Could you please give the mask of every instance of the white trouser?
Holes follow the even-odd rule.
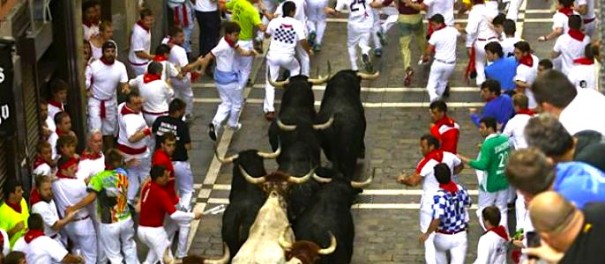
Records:
[[[523,0],[510,0],[509,7],[508,5],[508,10],[506,16],[507,19],[510,19],[516,22],[518,15],[519,9],[521,5],[523,2]]]
[[[593,38],[595,31],[597,28],[597,23],[598,23],[596,19],[591,22],[583,24],[583,29],[586,35],[591,36],[589,37]]]
[[[171,259],[172,257],[169,246],[170,246],[170,242],[165,231],[164,227],[151,227],[139,226],[137,232],[139,240],[145,244],[149,249],[146,259],[142,264],[154,264],[158,262],[158,261],[163,264],[164,262],[164,255],[167,254]]]
[[[315,32],[316,36],[315,43],[321,44],[325,31],[327,23],[326,19],[326,15],[324,11],[328,4],[328,0],[308,0],[307,3],[307,14],[308,18],[307,22],[308,32]]]
[[[514,230],[518,230],[524,227],[524,223],[526,218],[527,212],[527,210],[524,197],[521,193],[517,192],[517,197],[515,201],[515,207],[516,225],[516,229]]]
[[[104,136],[115,136],[116,129],[117,123],[117,101],[115,98],[104,101],[101,101],[92,97],[88,97],[88,122],[89,132],[97,130],[101,132]],[[101,104],[104,103],[105,109],[105,118],[101,118]]]
[[[131,63],[129,63],[133,71],[135,76],[138,76],[145,73],[147,69],[148,63],[140,64],[135,65]]]
[[[476,80],[476,85],[479,86],[486,80],[485,74],[484,69],[485,71],[486,58],[485,49],[485,45],[491,41],[497,41],[497,39],[485,40],[481,41],[477,39],[475,42],[474,46],[475,52],[475,67],[477,75]]]
[[[192,114],[193,104],[193,98],[194,96],[193,91],[191,86],[191,82],[188,77],[184,77],[182,80],[172,79],[172,83],[174,90],[174,97],[183,100],[186,104],[186,114],[190,115]]]
[[[179,231],[177,249],[175,254],[177,258],[184,258],[187,254],[187,245],[188,237],[190,229],[190,222],[178,222],[173,220],[169,217],[165,217],[164,227],[166,231],[167,235],[171,245],[173,243],[174,237],[177,231]]]
[[[139,263],[137,255],[136,243],[134,239],[134,226],[132,218],[128,218],[128,219],[109,224],[101,223],[99,225],[100,232],[99,233],[99,241],[102,245],[105,253],[112,264],[121,264],[124,259],[126,264],[137,264]],[[124,257],[120,254],[123,253]]]
[[[172,164],[173,164],[176,183],[178,190],[180,198],[180,206],[189,210],[191,209],[191,204],[192,196],[194,191],[193,184],[193,176],[190,165],[189,161],[173,161]]]
[[[369,40],[371,32],[371,28],[364,29],[360,29],[350,24],[347,27],[348,31],[347,32],[347,43],[348,51],[351,63],[351,69],[355,71],[358,70],[357,59],[358,59],[357,52],[357,46],[360,46],[362,54],[368,55],[371,49],[369,45]]]
[[[95,231],[98,236],[97,249],[97,263],[100,264],[104,264],[108,263],[109,260],[106,253],[105,252],[102,242],[99,242],[101,238],[101,231],[99,225],[98,219],[96,215],[97,202],[96,198],[95,201],[87,206],[86,208],[88,209],[90,217],[93,219],[93,224],[95,228]]]
[[[242,90],[245,88],[249,78],[251,71],[254,56],[246,56],[236,55],[236,59],[235,63],[237,67],[235,69],[239,70],[240,74],[239,84]],[[248,40],[242,41],[241,39],[238,43],[241,48],[245,50],[253,50],[253,40]]]
[[[435,237],[435,233],[434,232],[429,235],[427,239],[424,243],[425,253],[425,260],[426,264],[436,264],[436,250],[434,241]],[[427,231],[433,219],[432,216],[432,211],[431,206],[427,204],[428,205],[421,205],[419,217],[420,227],[420,231],[423,233]]]
[[[299,61],[300,67],[300,75],[303,75],[308,77],[310,72],[310,59],[309,55],[302,46],[303,45],[297,44],[296,49],[296,56]],[[290,75],[293,76],[295,75]]]
[[[382,44],[380,42],[380,38],[378,37],[378,33],[381,32],[382,28],[381,27],[381,23],[379,9],[373,8],[371,8],[371,9],[373,13],[374,20],[373,25],[371,31],[371,36],[370,36],[373,41],[375,50],[376,49],[380,49],[382,48]]]
[[[300,63],[296,60],[292,54],[284,54],[268,53],[266,63],[266,72],[270,79],[274,81],[278,78],[280,66],[290,71],[290,76],[295,76],[300,74]],[[267,79],[265,87],[265,97],[263,107],[265,113],[275,111],[274,107],[275,87],[270,84]]]
[[[446,88],[449,78],[453,72],[455,68],[455,61],[445,62],[435,58],[430,69],[430,73],[427,85],[427,91],[429,96],[430,102],[438,100],[443,94]]]
[[[557,58],[552,59],[553,67],[553,69],[557,70],[562,72],[563,71],[562,66],[563,65],[562,60],[562,56],[558,56]]]
[[[65,227],[65,230],[69,238],[73,243],[72,253],[76,254],[78,250],[79,250],[86,263],[96,263],[97,259],[97,252],[98,248],[97,243],[97,238],[93,222],[90,217],[84,219],[68,223]]]
[[[478,204],[477,215],[482,228],[486,230],[485,225],[484,227],[482,213],[483,209],[489,206],[496,206],[500,210],[501,216],[501,220],[500,224],[506,228],[507,228],[507,213],[508,209],[507,205],[508,193],[508,189],[503,190],[496,192],[491,193],[489,192],[485,192],[479,189],[478,200]]]
[[[216,128],[217,129],[223,125],[224,121],[228,119],[227,125],[231,127],[236,127],[238,122],[239,114],[241,110],[243,103],[243,92],[242,88],[238,82],[233,82],[228,84],[220,84],[216,83],[217,88],[221,102],[218,106],[216,113],[212,121]]]
[[[139,193],[139,189],[141,184],[149,177],[149,173],[151,168],[151,163],[149,151],[144,154],[133,156],[125,155],[125,160],[127,161],[133,158],[137,159],[138,161],[136,165],[126,168],[128,175],[128,183],[129,181],[128,190],[128,203],[133,206],[135,198]]]
[[[436,250],[436,258],[437,264],[447,264],[447,258],[446,254],[449,250],[451,258],[450,264],[464,264],[467,247],[467,231],[463,231],[455,234],[449,234],[435,233],[434,243]]]
[[[398,20],[399,14],[398,10],[395,7],[389,6],[381,9],[383,13],[387,15],[387,16],[386,20],[382,23],[382,30],[383,34],[386,34],[391,27],[396,24]]]

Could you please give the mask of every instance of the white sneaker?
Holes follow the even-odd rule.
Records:
[[[234,131],[237,131],[241,129],[242,125],[241,123],[237,123],[236,126],[235,125],[234,127],[228,126],[228,128]]]

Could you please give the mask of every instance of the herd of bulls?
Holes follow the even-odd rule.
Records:
[[[272,82],[273,86],[285,88],[278,117],[269,127],[269,139],[274,153],[265,153],[255,150],[246,150],[229,157],[216,157],[223,163],[233,163],[233,170],[229,203],[224,213],[222,225],[222,238],[226,244],[224,262],[254,264],[303,263],[350,263],[353,254],[354,228],[351,207],[358,193],[372,181],[372,176],[364,182],[357,182],[352,180],[358,158],[364,158],[365,149],[364,140],[366,125],[364,110],[360,97],[362,79],[377,79],[379,73],[367,74],[343,69],[334,76],[314,79],[303,76],[294,76],[283,82]],[[319,113],[315,111],[312,85],[327,82]],[[266,173],[264,159],[276,159],[278,166],[276,172]],[[321,149],[332,164],[331,168],[320,167]]]

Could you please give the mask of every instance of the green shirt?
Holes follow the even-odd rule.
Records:
[[[475,169],[485,171],[483,182],[478,183],[484,191],[491,192],[497,192],[508,188],[508,183],[505,174],[505,169],[510,150],[509,140],[507,136],[499,134],[492,134],[486,138],[482,145],[478,159],[469,161],[469,166]]]
[[[254,27],[263,24],[260,18],[259,11],[247,0],[232,0],[225,4],[227,9],[232,12],[231,20],[240,25],[241,29],[239,36],[239,39],[243,41],[251,40],[255,37],[255,32]]]
[[[130,218],[131,214],[127,203],[128,181],[127,175],[125,171],[121,169],[115,170],[106,170],[95,175],[91,179],[88,185],[88,189],[97,193],[97,216],[101,223],[115,223]]]
[[[13,209],[4,202],[0,206],[0,228],[8,232],[8,231],[16,226],[20,222],[24,222],[24,227],[20,231],[16,232],[13,236],[9,238],[10,242],[10,247],[12,248],[17,240],[25,234],[28,228],[27,223],[29,216],[29,211],[27,203],[23,197],[20,202],[21,209],[21,213],[19,213]]]

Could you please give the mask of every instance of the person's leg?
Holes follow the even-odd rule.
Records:
[[[229,114],[229,118],[227,123],[229,127],[234,128],[240,126],[239,122],[239,117],[241,110],[243,106],[243,91],[237,83],[231,83],[228,91],[228,95],[231,101],[231,106]]]
[[[435,234],[436,233],[432,233],[424,243],[425,253],[425,262],[428,264],[436,264],[436,251],[434,242]],[[429,208],[420,208],[420,231],[425,233],[428,229],[432,220],[432,210]]]
[[[309,76],[310,70],[310,59],[309,55],[299,43],[296,47],[296,53],[297,57],[299,60],[301,69],[300,72],[301,75]],[[292,73],[291,76],[293,76]]]
[[[231,107],[231,102],[228,96],[228,92],[227,91],[228,85],[220,84],[216,83],[217,90],[220,98],[221,102],[217,108],[217,110],[212,122],[216,129],[223,125],[224,122],[228,117]]]
[[[451,241],[449,241],[451,236],[452,235],[443,234],[439,233],[435,233],[434,238],[435,251],[435,255],[436,263],[439,264],[447,264],[447,257],[446,253],[450,248]]]
[[[359,41],[359,36],[356,31],[352,26],[348,26],[347,35],[347,46],[349,57],[351,64],[351,69],[355,71],[358,70],[357,59],[357,44]]]
[[[430,102],[432,102],[438,100],[440,96],[438,93],[437,88],[439,80],[439,73],[441,65],[441,63],[437,61],[433,61],[433,63],[431,66],[428,80],[426,88],[428,93]]]
[[[265,97],[263,107],[265,113],[273,112],[275,111],[274,107],[275,87],[269,83],[269,80],[266,80],[265,89]],[[266,74],[273,81],[277,80],[279,73],[279,65],[277,61],[279,59],[275,56],[267,55],[266,66]]]
[[[252,64],[254,57],[250,56],[237,56],[236,58],[237,68],[240,72],[240,86],[243,90],[247,85],[248,79],[250,76]],[[246,41],[240,41],[238,42],[240,46],[242,49],[251,50],[253,49],[253,42],[252,40],[248,40]]]
[[[443,64],[442,70],[439,79],[438,89],[437,92],[440,97],[443,97],[447,89],[449,79],[455,68],[455,63],[451,64]]]
[[[453,244],[450,250],[450,254],[451,258],[450,264],[464,264],[468,245],[467,236],[467,232],[462,232],[452,235],[451,234],[453,241],[454,239]]]
[[[99,226],[99,241],[98,241],[101,246],[104,253],[112,264],[121,264],[123,259],[120,250],[120,240],[115,237],[120,237],[120,223],[105,224],[101,223]],[[102,261],[98,262],[102,264]]]
[[[75,227],[77,228],[76,233],[78,237],[79,247],[81,249],[81,253],[85,260],[85,263],[94,263],[97,261],[97,257],[98,243],[96,234],[92,220],[89,218],[83,220],[77,221]]]
[[[136,241],[135,243],[134,236],[135,232],[134,225],[132,218],[127,220],[120,222],[121,228],[120,234],[120,238],[122,246],[122,252],[124,255],[124,259],[126,264],[138,264],[139,262],[137,254]]]
[[[180,206],[188,210],[191,208],[191,202],[194,189],[193,188],[193,175],[190,166],[189,162],[181,161],[176,161],[178,162],[173,162],[176,181],[177,186],[180,198],[179,202]]]
[[[480,86],[486,79],[485,74],[485,70],[486,56],[484,47],[489,42],[485,41],[476,41],[474,46],[475,50],[475,67],[477,75],[476,78],[476,82],[477,86]]]
[[[494,193],[495,198],[494,205],[500,210],[501,216],[501,220],[500,225],[504,226],[507,231],[508,229],[508,208],[507,204],[508,200],[508,189],[505,189]]]
[[[197,11],[195,11],[196,20],[197,20],[198,27],[200,31],[204,28],[205,24],[203,12]],[[203,54],[203,50],[202,43],[204,43],[205,37],[205,36],[201,31],[199,35],[198,38],[198,52],[199,52],[198,56],[202,56],[206,54],[204,52]]]

